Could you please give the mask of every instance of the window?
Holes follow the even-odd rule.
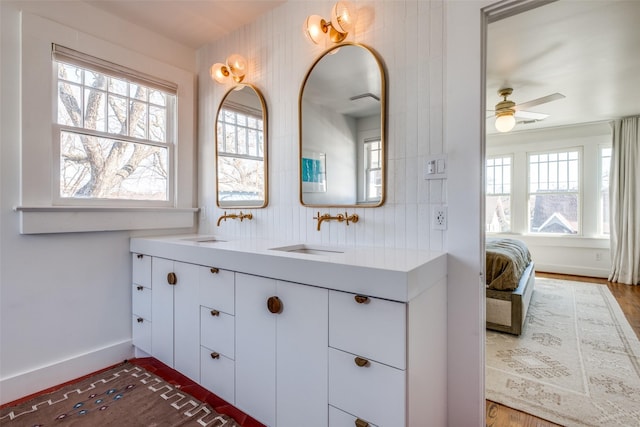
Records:
[[[486,205],[485,226],[487,232],[509,232],[511,229],[511,200],[512,156],[505,157],[495,157],[487,159],[486,172]]]
[[[262,111],[254,111],[245,106],[229,107],[231,103],[227,101],[218,118],[217,134],[218,148],[218,197],[221,204],[240,201],[247,202],[255,202],[256,206],[262,205],[265,200],[264,187],[264,127]]]
[[[59,204],[83,204],[127,201],[134,204],[172,205],[173,157],[176,116],[176,88],[169,83],[161,82],[126,68],[53,44],[53,56],[57,74],[57,98],[53,139],[56,156],[54,170],[58,172],[56,185],[58,193],[55,199]]]
[[[609,177],[611,162],[612,147],[601,147],[600,152],[600,163],[601,161],[600,170],[600,204],[599,221],[600,233],[608,235],[610,233],[609,220],[610,216],[609,211]]]
[[[382,174],[381,163],[382,159],[381,146],[381,142],[379,138],[371,140],[365,140],[364,145],[365,175],[365,201],[380,201],[382,196]]]
[[[536,233],[571,234],[578,234],[580,230],[579,209],[580,202],[579,197],[579,150],[568,150],[564,151],[533,154],[528,155],[529,171],[529,232]]]

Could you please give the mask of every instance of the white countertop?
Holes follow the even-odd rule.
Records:
[[[299,283],[398,301],[407,302],[440,281],[446,280],[446,253],[442,252],[387,248],[361,248],[328,246],[261,239],[235,239],[217,235],[188,235],[132,238],[130,248],[132,252],[190,263]],[[302,248],[315,253],[299,253],[286,250]],[[285,248],[280,251],[273,248]]]

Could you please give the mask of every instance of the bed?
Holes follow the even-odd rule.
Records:
[[[515,239],[487,239],[486,244],[486,328],[493,330],[519,335],[521,334],[524,322],[535,284],[535,267],[528,249],[522,241]]]

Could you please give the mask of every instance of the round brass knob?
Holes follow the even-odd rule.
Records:
[[[369,427],[369,423],[363,420],[358,418],[357,420],[356,418],[355,425],[357,427]]]
[[[267,299],[267,306],[269,311],[274,314],[279,314],[282,310],[282,303],[280,299],[276,296],[273,296]]]
[[[170,285],[175,285],[177,282],[177,277],[175,273],[174,272],[170,272],[167,276],[167,280]]]
[[[360,367],[366,367],[369,363],[369,361],[367,359],[359,357],[355,357],[355,359],[354,360],[356,365]]]
[[[355,295],[355,297],[354,298],[357,303],[362,304],[367,303],[369,302],[369,298],[367,296],[361,295]]]
[[[216,352],[212,352],[211,354],[211,358],[214,359],[218,359],[220,358],[220,354]]]

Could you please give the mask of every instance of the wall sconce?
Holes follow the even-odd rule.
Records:
[[[345,39],[350,31],[354,28],[357,17],[356,9],[348,2],[344,1],[340,1],[334,4],[331,13],[331,21],[327,22],[320,15],[312,15],[308,16],[305,22],[304,29],[306,35],[313,43],[318,44],[327,33],[330,39],[333,43],[340,43]]]
[[[247,60],[242,56],[238,54],[231,54],[226,60],[226,64],[218,63],[214,64],[210,69],[211,78],[221,84],[226,84],[232,80],[238,83],[242,82],[247,70]]]

